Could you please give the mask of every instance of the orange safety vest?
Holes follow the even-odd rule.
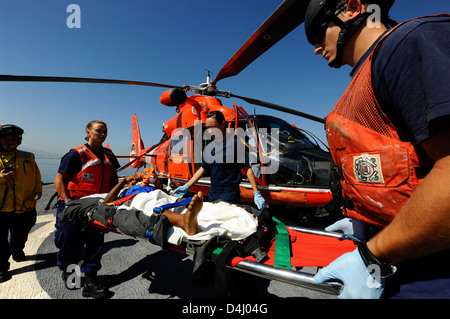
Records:
[[[354,77],[346,91],[326,119],[326,133],[331,153],[336,164],[342,171],[341,182],[343,198],[351,199],[355,207],[345,209],[344,213],[348,216],[380,227],[384,227],[389,224],[424,178],[416,173],[416,168],[424,167],[430,164],[418,155],[413,143],[401,141],[393,124],[380,108],[374,93],[372,83],[372,63],[374,55],[384,40],[393,30],[390,30],[380,41]]]
[[[81,145],[74,148],[79,154],[81,158],[82,168],[80,172],[69,180],[67,188],[72,199],[77,199],[89,195],[101,193],[106,193],[110,191],[112,178],[115,173],[112,165],[111,158],[114,156],[111,150],[104,148],[104,158],[103,160],[99,158],[85,145]]]

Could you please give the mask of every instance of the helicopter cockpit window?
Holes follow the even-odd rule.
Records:
[[[273,118],[261,118],[257,118],[258,127],[262,127],[267,128],[267,134],[269,138],[278,138],[279,143],[296,144],[296,147],[305,148],[315,148],[315,145],[304,135],[297,129],[291,125],[286,122],[279,119]],[[272,136],[273,132],[277,132],[277,136]]]

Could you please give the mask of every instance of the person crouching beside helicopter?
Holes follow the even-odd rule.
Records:
[[[206,171],[209,171],[211,178],[211,185],[208,196],[208,201],[213,202],[219,200],[233,204],[240,203],[240,196],[239,185],[242,179],[241,169],[245,171],[254,193],[254,202],[259,210],[263,210],[265,206],[265,201],[258,189],[255,176],[249,164],[249,160],[247,154],[241,154],[245,156],[238,159],[237,144],[237,138],[229,139],[225,139],[226,133],[226,122],[223,113],[219,111],[212,111],[208,113],[205,121],[205,125],[209,132],[216,139],[211,143],[216,143],[215,147],[210,153],[215,159],[206,161],[204,156],[201,166],[190,180],[184,185],[175,189],[174,196],[181,198],[188,192],[190,187],[198,181],[203,176]],[[216,154],[220,155],[220,151],[223,155],[223,160],[219,161],[214,160],[217,158]],[[229,158],[226,154],[231,155],[234,160],[230,162]]]
[[[55,178],[54,184],[59,196],[58,206],[56,214],[59,215],[71,200],[98,193],[109,192],[118,182],[117,170],[120,165],[111,150],[102,147],[108,132],[106,123],[97,120],[89,122],[86,127],[87,143],[71,149],[62,159]],[[55,246],[59,249],[57,256],[57,265],[63,271],[62,277],[67,289],[73,289],[67,285],[67,279],[70,274],[66,271],[70,265],[77,264],[82,259],[81,271],[85,274],[84,288],[82,293],[83,297],[103,298],[109,294],[108,289],[97,282],[97,272],[101,267],[101,259],[103,251],[104,234],[98,230],[84,225],[81,221],[76,220],[63,222],[56,218]]]
[[[8,271],[10,265],[8,261],[11,255],[16,262],[25,261],[25,256],[23,249],[27,240],[29,232],[36,222],[36,201],[41,198],[42,192],[42,184],[40,171],[34,159],[34,154],[16,149],[22,142],[23,129],[15,125],[10,124],[0,125],[0,283],[10,279],[11,275]],[[8,243],[8,232],[10,236]]]

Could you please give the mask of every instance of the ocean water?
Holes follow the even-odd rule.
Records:
[[[36,157],[35,159],[38,166],[40,170],[41,174],[42,181],[44,184],[53,183],[55,177],[60,163],[60,158],[42,158]],[[133,175],[135,169],[129,167],[119,173],[119,176]],[[119,163],[123,166],[127,163],[127,159],[119,159]]]
[[[49,183],[53,183],[58,167],[59,167],[60,159],[52,158],[35,158],[35,160],[38,166],[41,173],[42,182],[45,184]]]

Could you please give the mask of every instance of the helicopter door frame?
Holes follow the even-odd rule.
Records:
[[[254,173],[257,184],[262,185],[260,186],[266,187],[266,177],[264,173],[264,166],[262,152],[260,144],[259,137],[258,133],[252,122],[250,120],[246,111],[242,107],[238,107],[234,101],[235,119],[235,131],[239,126],[239,121],[241,116],[248,122],[251,127],[254,134],[253,137],[256,143],[258,158],[260,162],[260,167],[261,177],[259,177]],[[245,142],[250,151],[253,147]],[[243,170],[240,171],[246,176],[248,175]]]

